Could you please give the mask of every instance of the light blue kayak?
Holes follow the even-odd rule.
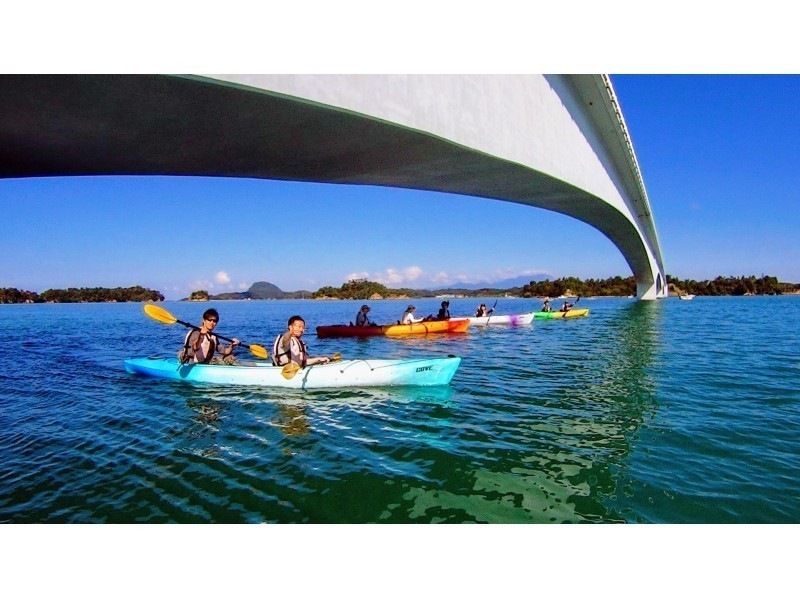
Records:
[[[432,386],[449,384],[461,362],[461,357],[449,356],[445,358],[398,359],[367,359],[343,360],[309,366],[298,371],[289,379],[282,375],[283,368],[267,362],[250,362],[240,365],[228,365],[180,364],[176,358],[133,358],[125,360],[125,369],[131,373],[171,380],[222,385],[240,385],[305,389],[382,386]]]

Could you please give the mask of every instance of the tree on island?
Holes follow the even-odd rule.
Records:
[[[209,301],[209,293],[205,290],[197,290],[192,292],[189,298],[189,301]]]
[[[40,301],[38,294],[30,291],[21,291],[15,288],[0,288],[0,304],[21,303],[31,303]]]
[[[312,295],[313,298],[332,297],[342,299],[360,299],[365,300],[377,294],[384,297],[391,292],[384,285],[364,279],[354,279],[348,281],[342,285],[338,289],[330,286],[322,287]]]

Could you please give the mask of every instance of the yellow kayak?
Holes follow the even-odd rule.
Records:
[[[357,326],[339,325],[321,326],[315,327],[318,337],[337,337],[390,336],[399,336],[438,333],[466,333],[470,323],[469,318],[452,318],[448,320],[437,321],[433,320],[410,324],[402,324],[378,326]]]

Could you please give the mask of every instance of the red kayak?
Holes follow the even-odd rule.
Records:
[[[337,325],[320,326],[316,327],[317,336],[322,338],[331,337],[357,337],[380,336],[397,336],[438,333],[466,333],[470,324],[469,318],[453,318],[445,321],[425,321],[412,324],[378,325],[369,326]]]

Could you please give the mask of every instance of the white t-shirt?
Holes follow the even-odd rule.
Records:
[[[405,324],[417,323],[423,321],[424,318],[416,318],[413,314],[413,312],[405,312],[400,323]]]

